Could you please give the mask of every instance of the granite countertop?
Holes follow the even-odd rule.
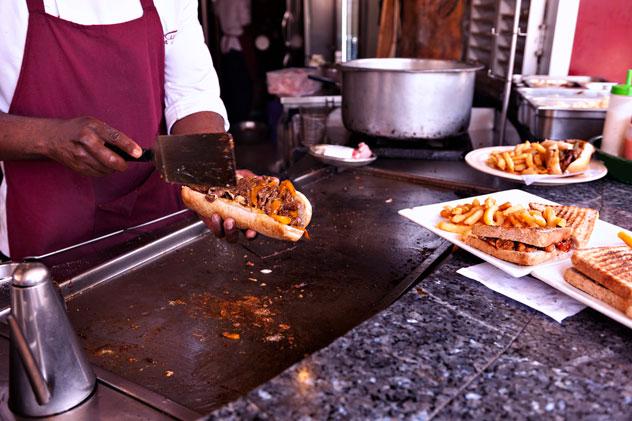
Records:
[[[332,343],[246,395],[211,414],[209,418],[316,419],[381,418],[435,419],[474,418],[482,419],[546,417],[556,419],[628,419],[632,400],[632,331],[589,308],[559,324],[538,312],[487,289],[482,285],[455,273],[458,268],[480,263],[479,259],[463,251],[456,251],[389,308],[358,326]],[[632,209],[629,205],[632,187],[607,179],[587,184],[550,188],[536,187],[524,189],[557,202],[598,208],[604,220],[632,230]]]

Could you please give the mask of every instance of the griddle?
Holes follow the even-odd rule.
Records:
[[[447,243],[397,214],[397,210],[411,206],[455,199],[456,195],[450,191],[398,181],[359,171],[349,171],[335,174],[326,173],[315,180],[297,184],[313,204],[313,219],[309,229],[312,240],[290,243],[262,238],[236,245],[214,238],[198,221],[164,238],[61,283],[70,317],[93,364],[149,389],[200,413],[206,413],[246,393],[337,338],[389,305],[410,287],[448,248]]]

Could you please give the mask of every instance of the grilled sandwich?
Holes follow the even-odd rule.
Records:
[[[573,267],[566,270],[563,277],[568,283],[611,306],[616,308],[632,319],[632,248],[625,246],[617,247],[604,247],[576,250],[572,257]]]
[[[622,297],[627,298],[632,296],[632,248],[625,246],[617,247],[603,247],[578,250],[572,255],[572,262],[576,269],[585,275],[593,279],[600,284]]]
[[[477,224],[472,227],[472,232],[463,240],[467,244],[503,260],[525,266],[537,265],[569,251],[572,245],[571,239],[572,229],[559,227],[551,228],[537,228],[494,226],[490,226],[482,224]]]
[[[596,222],[599,217],[599,211],[589,208],[582,208],[574,206],[551,206],[555,211],[557,216],[565,219],[568,227],[572,229],[571,237],[574,247],[578,249],[586,247],[588,243]],[[536,203],[531,203],[530,207],[535,210],[543,211],[548,205]]]

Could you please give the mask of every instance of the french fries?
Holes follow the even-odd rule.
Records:
[[[543,216],[541,212],[532,210],[529,213],[537,225],[543,228],[547,226],[547,222],[545,218]]]
[[[503,211],[504,215],[508,216],[508,215],[519,212],[523,211],[525,208],[521,205],[513,205]]]
[[[630,247],[632,247],[632,234],[629,234],[631,233],[624,231],[622,231],[618,233],[618,237],[622,240]]]
[[[514,214],[510,214],[508,217],[509,222],[509,226],[520,228],[524,227],[523,226],[523,225]]]
[[[474,213],[466,219],[463,221],[465,225],[471,226],[478,222],[483,216],[484,214],[484,210],[482,207],[478,207]]]
[[[465,234],[471,230],[470,226],[463,225],[459,225],[444,221],[442,221],[436,226],[440,229],[446,231],[464,235]]]
[[[535,228],[539,226],[535,218],[531,213],[526,210],[523,210],[518,213],[517,212],[517,217],[520,218],[521,222],[523,222],[530,228]]]
[[[500,211],[504,211],[512,206],[510,202],[505,202],[504,204],[500,205],[498,210]]]
[[[551,207],[546,207],[542,212],[527,208],[523,205],[507,202],[499,205],[493,197],[488,197],[482,204],[477,198],[470,203],[460,204],[454,207],[446,206],[440,211],[440,216],[444,219],[437,224],[437,228],[446,231],[459,234],[464,236],[469,234],[474,224],[481,223],[491,226],[499,226],[523,228],[527,227],[531,228],[562,227],[566,226],[566,220],[557,216],[555,210]],[[632,248],[632,238],[631,234],[626,234],[629,240]]]
[[[503,152],[502,155],[507,165],[507,171],[514,173],[515,168],[514,162],[511,155],[507,152]]]
[[[506,218],[504,214],[502,212],[498,211],[496,211],[494,217],[495,222],[497,226],[503,226],[505,222]]]
[[[494,205],[488,207],[487,208],[484,213],[483,217],[484,223],[487,225],[494,226],[498,225],[495,219],[496,212],[498,211],[498,206]]]
[[[471,217],[478,210],[479,206],[472,206],[472,208],[466,213],[461,213],[456,215],[451,218],[451,222],[456,223],[460,223]],[[466,224],[469,225],[473,225],[471,224]]]
[[[547,149],[540,143],[532,143],[528,141],[515,146],[512,151],[493,151],[490,155],[486,163],[491,167],[503,171],[519,175],[534,174],[549,174],[545,165]]]

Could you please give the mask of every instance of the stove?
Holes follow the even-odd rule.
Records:
[[[377,137],[373,137],[361,134],[353,133],[350,136],[350,144],[356,144],[360,142],[365,142],[379,158],[411,159],[415,159],[445,161],[457,161],[462,160],[469,151],[473,150],[472,141],[469,134],[465,133],[452,137],[437,139],[422,139],[400,140]]]

